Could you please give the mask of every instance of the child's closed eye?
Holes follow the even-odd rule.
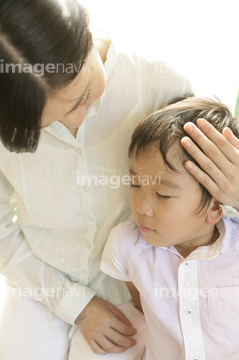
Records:
[[[139,188],[141,186],[139,185],[135,185],[137,184],[130,183],[130,188]]]
[[[157,195],[160,199],[167,200],[171,198],[171,196],[163,195],[162,195],[158,193],[157,194]]]

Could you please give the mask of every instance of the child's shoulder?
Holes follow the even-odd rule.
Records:
[[[105,245],[103,256],[104,261],[108,257],[116,259],[118,263],[123,263],[126,257],[130,254],[135,253],[137,243],[141,236],[141,233],[138,228],[133,219],[120,223],[112,229],[109,235]]]

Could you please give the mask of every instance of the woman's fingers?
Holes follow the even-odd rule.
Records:
[[[209,192],[214,197],[220,201],[223,202],[220,193],[220,189],[215,181],[202,170],[192,162],[190,161],[186,161],[185,164],[186,169],[190,172],[190,174],[196,178]]]
[[[238,150],[239,150],[239,141],[230,129],[226,127],[223,131],[222,133],[225,138]]]
[[[108,353],[120,353],[133,346],[136,344],[136,340],[130,337],[136,334],[137,330],[133,328],[131,322],[127,319],[123,313],[108,302],[95,296],[88,304],[78,317],[75,322],[84,337],[91,347],[94,352],[102,355]]]
[[[233,134],[229,128],[225,128],[222,135],[213,126],[203,119],[198,119],[197,122],[198,127],[192,123],[187,123],[184,128],[191,138],[185,137],[181,140],[182,145],[185,149],[196,161],[200,165],[201,169],[189,160],[185,164],[186,169],[216,198],[224,204],[233,206],[238,209],[239,205],[239,141]]]
[[[107,335],[103,335],[100,331],[93,337],[88,339],[86,337],[86,339],[94,352],[103,355],[109,353],[121,353],[123,352],[134,345],[136,345],[136,340],[134,339],[130,339],[124,336],[113,329],[109,329],[109,338]]]
[[[229,141],[224,135],[219,132],[209,123],[203,119],[198,119],[197,122],[198,128],[194,123],[189,123],[185,124],[184,129],[194,141],[213,162],[219,167],[223,164],[227,164],[228,166],[228,161],[234,164],[239,165],[239,155],[237,149],[234,144],[236,144],[239,148],[239,141],[235,137],[230,131],[229,128],[226,132],[230,139]],[[201,165],[199,161],[200,167]]]
[[[197,180],[201,182],[205,187],[205,181],[209,182],[208,177],[219,185],[221,181],[223,181],[225,176],[224,174],[228,168],[228,160],[220,162],[222,155],[219,150],[215,149],[215,147],[211,150],[210,154],[212,157],[212,151],[215,161],[215,162],[210,159],[209,155],[200,150],[196,144],[188,137],[184,137],[181,141],[182,145],[185,149],[196,161],[204,171],[200,170],[193,162],[188,162],[185,164],[190,173],[195,172],[197,167]],[[220,164],[220,168],[214,163],[219,162]]]

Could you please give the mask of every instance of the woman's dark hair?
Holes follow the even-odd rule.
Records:
[[[78,74],[87,55],[92,47],[92,37],[88,28],[86,11],[77,0],[0,0],[0,138],[5,147],[12,151],[19,152],[36,150],[40,134],[42,113],[49,91],[67,86]]]
[[[200,167],[198,163],[194,160],[180,144],[181,139],[185,136],[189,136],[184,130],[184,126],[188,121],[196,124],[196,120],[200,118],[204,118],[216,128],[220,133],[226,127],[231,129],[235,136],[239,138],[239,125],[237,119],[233,117],[229,109],[224,105],[218,101],[209,99],[205,99],[193,97],[190,97],[186,99],[167,106],[149,116],[138,125],[134,131],[129,149],[129,156],[131,157],[133,153],[137,156],[140,151],[146,149],[152,145],[158,147],[163,157],[166,166],[172,171],[179,172],[170,162],[167,157],[168,151],[172,145],[177,144],[180,150],[177,153],[180,160],[183,163],[188,160],[193,161],[196,165]],[[202,195],[199,212],[209,204],[212,196],[200,183]]]

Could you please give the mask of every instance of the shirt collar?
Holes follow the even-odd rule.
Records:
[[[138,240],[136,244],[136,246],[143,248],[148,248],[153,246],[149,244],[148,244],[144,238],[142,233],[141,233]]]
[[[239,254],[239,220],[236,218],[227,218],[223,217],[216,225],[219,233],[219,238],[212,244],[208,246],[202,246],[198,248],[190,254],[187,258],[187,260],[206,259],[210,260],[215,258],[220,254],[218,253],[225,254]]]
[[[224,235],[221,246],[220,252],[224,254],[238,254],[239,252],[239,219],[237,218],[223,218],[218,224],[218,229],[220,233],[220,227],[224,226]]]
[[[239,254],[239,219],[235,218],[223,218],[216,224],[219,234],[220,234],[217,240],[212,244],[208,246],[200,246],[190,254],[187,258],[187,260],[212,259],[217,257],[219,253],[228,254]],[[148,244],[141,233],[141,234],[137,242],[137,246],[144,248],[153,247],[152,245]],[[166,250],[174,253],[178,255],[179,254],[173,245],[168,247],[161,247],[160,249]]]

